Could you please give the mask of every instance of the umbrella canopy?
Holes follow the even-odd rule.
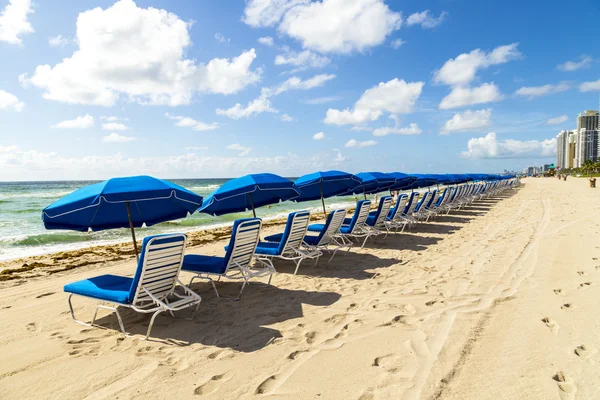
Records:
[[[255,215],[255,208],[295,198],[299,195],[292,181],[277,175],[268,173],[252,174],[229,180],[205,199],[198,211],[216,216],[249,210],[251,209]]]
[[[321,199],[323,206],[323,210],[326,216],[324,199],[333,196],[344,193],[361,183],[360,179],[349,173],[341,171],[331,170],[329,171],[321,171],[301,176],[294,183],[294,187],[301,194],[292,200],[299,202]]]
[[[202,197],[176,184],[148,176],[137,176],[133,177],[115,178],[84,187],[73,192],[60,199],[43,209],[42,219],[46,229],[62,229],[80,231],[84,232],[89,230],[98,231],[109,229],[130,227],[130,219],[128,215],[126,204],[130,205],[131,222],[134,227],[151,226],[158,223],[186,217],[189,213],[193,213],[202,203]]]
[[[427,187],[437,184],[439,182],[437,178],[433,175],[425,174],[415,174],[411,176],[418,178],[411,184],[411,188],[414,189],[418,188]]]
[[[176,184],[148,176],[136,176],[111,179],[84,187],[58,200],[45,208],[42,213],[42,219],[46,229],[62,229],[80,231],[84,232],[89,230],[98,231],[109,229],[130,227],[132,233],[137,256],[137,247],[133,227],[149,226],[166,221],[183,218],[192,213],[202,204],[202,197]]]
[[[419,178],[406,174],[399,172],[392,172],[392,173],[387,174],[395,179],[395,183],[388,189],[393,190],[405,190],[409,188],[411,184]]]
[[[361,183],[355,187],[349,190],[345,193],[347,194],[370,194],[377,193],[388,189],[395,183],[396,179],[393,177],[387,174],[379,172],[362,172],[354,176],[361,180]]]

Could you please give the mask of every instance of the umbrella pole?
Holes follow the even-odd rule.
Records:
[[[364,200],[367,200],[366,193],[365,189],[364,192],[363,190]]]
[[[253,203],[252,195],[253,194],[249,193],[249,198],[251,205],[252,210],[254,218],[256,218],[256,214],[255,209]]]
[[[135,251],[137,261],[139,262],[139,254],[137,246],[137,240],[136,242],[135,232],[132,219],[130,208],[130,204],[131,203],[127,202],[125,203],[128,216],[129,223],[132,236],[134,249]]]
[[[320,192],[322,203],[324,215],[324,218],[328,217],[327,216],[326,209],[324,201],[322,186],[322,182],[320,182]]]

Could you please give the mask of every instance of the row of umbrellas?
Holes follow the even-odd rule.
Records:
[[[494,180],[512,178],[508,176],[483,174],[443,175],[419,174],[411,175],[400,173],[363,172],[355,175],[340,171],[325,171],[305,175],[293,181],[274,174],[253,174],[229,180],[206,198],[168,181],[146,176],[115,178],[81,188],[52,203],[43,210],[42,219],[46,229],[65,229],[85,232],[119,228],[130,228],[136,254],[138,254],[134,228],[183,218],[197,211],[217,216],[249,210],[256,216],[255,209],[267,205],[289,200],[300,202],[321,199],[324,213],[326,212],[324,199],[335,195],[371,194],[389,190],[406,190],[432,186],[438,184],[457,184],[478,180]]]

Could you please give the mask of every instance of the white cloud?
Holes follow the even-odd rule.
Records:
[[[391,46],[395,49],[397,49],[399,48],[406,43],[404,40],[397,38],[399,39],[396,39],[391,42]]]
[[[22,111],[22,110],[25,105],[25,103],[21,101],[14,95],[10,93],[0,89],[0,110],[5,111],[14,111],[18,112]]]
[[[102,124],[102,128],[103,130],[120,131],[124,131],[129,129],[125,124],[118,122],[108,122]]]
[[[390,134],[407,135],[418,135],[422,133],[422,131],[416,123],[412,123],[407,127],[401,127],[403,128],[395,127],[386,127],[378,128],[373,130],[373,136],[386,136]]]
[[[280,120],[283,122],[293,122],[294,120],[295,119],[286,113],[285,112],[282,116],[281,114]]]
[[[512,140],[512,139],[500,141],[497,140],[496,133],[490,132],[484,137],[470,139],[467,144],[468,150],[461,153],[461,157],[465,158],[476,159],[511,158],[545,158],[552,157],[556,152],[556,138],[540,141],[534,140],[526,141]]]
[[[529,98],[530,99],[537,97],[560,92],[570,89],[569,85],[565,83],[560,83],[555,85],[549,84],[541,86],[533,87],[522,87],[516,91],[516,95]]]
[[[356,125],[371,121],[375,121],[386,111],[390,113],[398,113],[403,114],[411,112],[422,91],[423,82],[416,82],[408,83],[402,80],[396,78],[386,82],[382,82],[378,85],[366,90],[355,104],[353,109],[346,109],[342,111],[335,109],[328,109],[326,115],[324,122],[328,124],[342,125],[351,124]]]
[[[247,147],[245,147],[241,145],[236,143],[237,144],[231,144],[226,147],[228,150],[239,151],[239,156],[242,157],[246,156],[254,149]]]
[[[350,53],[356,51],[361,52],[369,48],[383,43],[388,35],[395,30],[399,29],[402,22],[401,14],[393,11],[381,0],[326,0],[315,2],[308,0],[249,0],[246,7],[243,20],[249,25],[254,27],[278,25],[278,31],[300,41],[305,49],[309,49],[322,53]]]
[[[79,116],[75,119],[62,121],[58,123],[51,125],[51,128],[72,129],[85,129],[90,128],[94,126],[94,118],[88,114],[83,115],[85,116]]]
[[[476,111],[468,110],[462,113],[457,113],[449,120],[445,124],[441,131],[442,134],[448,134],[454,132],[476,131],[484,128],[488,128],[491,124],[492,109],[489,108]]]
[[[0,144],[0,168],[3,180],[11,181],[32,180],[101,180],[116,176],[151,175],[178,178],[206,178],[211,177],[222,178],[245,175],[254,171],[269,171],[284,176],[300,176],[312,171],[333,169],[346,160],[344,157],[337,157],[329,151],[318,153],[308,158],[290,154],[265,157],[212,156],[210,152],[194,154],[193,151],[206,149],[196,147],[183,149],[181,154],[166,154],[158,156],[127,157],[120,153],[103,156],[89,154],[78,156],[64,156],[60,154],[20,148],[6,144]],[[89,151],[95,151],[90,146]],[[359,169],[361,164],[354,168]]]
[[[241,55],[232,59],[213,59],[205,65],[182,57],[191,43],[189,31],[191,24],[164,10],[153,8],[140,8],[131,0],[120,0],[105,10],[99,7],[78,14],[76,33],[78,48],[72,55],[54,66],[38,65],[31,79],[21,79],[25,83],[44,89],[44,98],[67,103],[108,106],[114,105],[120,98],[145,104],[177,106],[190,103],[192,97],[196,92],[230,94],[238,92],[248,85],[260,81],[261,69],[251,70],[251,65],[256,56],[255,50],[244,51]]]
[[[485,83],[478,87],[470,88],[472,87],[457,86],[453,88],[449,95],[443,98],[439,105],[439,109],[449,109],[472,105],[481,104],[499,101],[503,99],[503,96],[496,85],[493,83]]]
[[[219,126],[219,124],[215,122],[211,123],[207,123],[195,120],[191,118],[182,116],[175,116],[168,114],[170,113],[165,113],[165,116],[170,119],[176,121],[175,126],[182,127],[191,128],[196,131],[209,131],[217,129]]]
[[[276,56],[274,61],[275,65],[291,65],[305,69],[310,67],[311,68],[320,68],[325,66],[330,63],[330,59],[327,57],[319,55],[309,50],[306,50],[301,52],[295,52],[291,51]]]
[[[266,112],[277,113],[278,111],[271,106],[271,102],[266,94],[264,90],[263,90],[258,98],[250,101],[246,107],[242,106],[239,102],[229,109],[216,109],[217,116],[218,115],[224,116],[233,119],[247,118],[251,116]]]
[[[220,43],[230,43],[231,39],[229,38],[224,37],[221,33],[217,32],[214,36],[215,40]]]
[[[584,55],[580,57],[580,61],[568,61],[564,63],[557,66],[557,69],[562,71],[569,72],[576,71],[581,69],[588,68],[591,66],[593,59],[590,57]]]
[[[478,70],[494,65],[502,64],[514,60],[521,58],[522,54],[517,50],[518,42],[513,44],[496,47],[494,50],[488,53],[479,49],[475,49],[469,53],[465,53],[461,54],[454,59],[449,60],[438,70],[434,74],[434,82],[450,85],[467,85],[474,79]]]
[[[126,122],[130,120],[126,117],[110,116],[103,116],[99,118],[101,119],[109,122],[113,122],[124,121]]]
[[[118,134],[114,132],[104,137],[103,136],[102,141],[106,143],[125,143],[130,142],[135,140],[135,138],[133,137],[129,137]]]
[[[314,133],[313,138],[315,140],[322,140],[326,138],[326,136],[324,132],[319,132],[315,134]]]
[[[600,80],[596,80],[598,81],[585,82],[580,85],[579,88],[581,92],[598,91],[600,91]]]
[[[447,12],[443,11],[437,19],[429,14],[429,10],[425,10],[425,11],[418,13],[411,14],[406,21],[407,26],[419,25],[423,28],[428,29],[434,28],[442,22],[448,14]]]
[[[358,148],[374,146],[379,142],[372,140],[362,141],[358,141],[354,139],[350,139],[345,145],[345,147],[353,148],[354,147]]]
[[[310,99],[304,101],[304,104],[313,105],[318,105],[336,101],[341,99],[341,97],[339,96],[327,96],[325,97],[321,97]]]
[[[335,149],[333,150],[336,154],[336,158],[335,156],[334,161],[336,164],[343,163],[348,160],[347,159],[347,158],[343,156],[340,150],[339,149]]]
[[[291,90],[307,90],[324,85],[328,81],[335,78],[335,75],[329,74],[320,74],[306,80],[303,80],[297,77],[292,77],[273,88],[262,88],[261,93],[259,97],[249,102],[246,108],[239,103],[228,109],[216,109],[217,115],[225,116],[232,119],[246,118],[258,114],[265,112],[277,113],[279,111],[271,106],[270,98]]]
[[[66,46],[69,42],[69,39],[66,38],[59,34],[59,35],[52,37],[48,38],[48,42],[51,47],[62,47]]]
[[[258,40],[259,43],[266,46],[270,47],[274,45],[274,40],[272,37],[268,36],[266,37],[260,37]]]
[[[568,119],[567,115],[563,115],[561,116],[555,117],[548,119],[545,123],[545,125],[558,125],[562,123],[567,121]]]
[[[22,40],[20,36],[26,34],[33,33],[34,29],[28,20],[28,14],[33,13],[33,9],[31,4],[31,0],[10,0],[0,14],[0,42],[4,42],[17,45],[22,45]]]

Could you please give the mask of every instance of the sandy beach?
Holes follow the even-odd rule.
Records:
[[[599,192],[582,179],[525,179],[522,187],[414,228],[339,255],[330,263],[324,258],[315,269],[307,262],[294,277],[292,263],[276,262],[278,272],[269,288],[255,282],[247,288],[241,301],[218,300],[206,283],[195,283],[193,288],[204,298],[195,321],[159,316],[150,341],[141,340],[149,319],[124,309],[125,325],[136,337],[122,338],[114,315],[106,313],[97,321],[108,329],[81,326],[71,321],[63,284],[105,273],[132,275],[136,264],[125,249],[111,257],[110,250],[102,249],[84,265],[47,256],[12,262],[7,268],[23,268],[22,264],[51,263],[51,267],[40,266],[6,274],[19,277],[0,282],[0,397],[4,399],[29,398],[176,398],[236,399],[241,398],[302,399],[587,399],[599,398],[600,321],[597,317],[600,295],[597,290],[600,277],[600,211]],[[192,242],[188,253],[220,254],[229,234],[225,231]],[[75,301],[77,316],[89,320],[96,303],[78,297]],[[236,292],[240,283],[221,283],[224,292]],[[282,226],[267,226],[265,233],[277,232]],[[182,272],[183,282],[192,276]]]

